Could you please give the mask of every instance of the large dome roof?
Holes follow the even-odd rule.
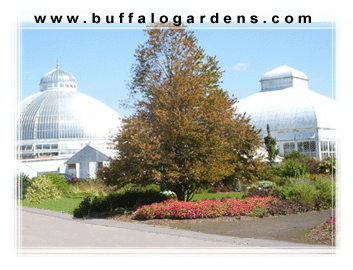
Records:
[[[36,95],[28,101],[24,100],[24,105],[21,111],[19,120],[21,140],[51,139],[86,138],[101,139],[107,138],[107,133],[111,129],[121,125],[121,117],[113,110],[104,104],[93,98],[81,93],[73,91],[52,90],[43,92],[41,95]]]
[[[277,131],[281,130],[313,128],[319,127],[324,128],[332,128],[332,125],[336,127],[335,114],[336,104],[333,100],[309,90],[290,88],[284,90],[267,92],[260,92],[242,100],[237,105],[237,113],[245,113],[252,118],[251,123],[265,131],[268,123],[271,127],[271,131]]]
[[[42,92],[33,95],[20,103],[20,113],[17,121],[18,125],[18,139],[23,141],[27,140],[70,139],[99,139],[106,140],[108,137],[108,132],[112,129],[119,128],[122,124],[120,115],[106,105],[95,99],[84,94],[77,92],[76,87],[57,84],[53,84],[53,82],[73,83],[76,86],[76,79],[70,74],[61,70],[58,68],[46,74],[41,81],[41,85],[46,84],[46,89],[41,89]]]
[[[337,104],[334,100],[314,92],[308,89],[305,84],[299,84],[288,87],[276,89],[276,85],[271,84],[266,91],[263,90],[240,101],[235,105],[238,113],[244,113],[251,118],[250,124],[255,125],[257,129],[262,129],[262,135],[267,134],[266,129],[267,124],[270,124],[271,133],[279,140],[287,140],[313,138],[319,129],[326,130],[332,130],[337,128]],[[295,76],[300,76],[305,79],[301,72],[293,72],[294,69],[288,69],[281,67],[273,71],[284,71],[278,73],[289,75],[291,79]],[[277,72],[268,72],[261,79],[279,77]]]

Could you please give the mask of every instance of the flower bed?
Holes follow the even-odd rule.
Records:
[[[335,224],[336,222],[334,221],[336,221],[335,217],[331,217],[330,220],[323,224],[322,228],[327,231],[329,231],[336,232],[336,228]]]
[[[327,222],[311,229],[304,237],[305,237],[307,242],[309,242],[317,244],[322,244],[335,246],[336,244],[336,221],[335,217],[331,217]]]
[[[145,205],[139,208],[135,213],[135,217],[138,219],[160,219],[165,218],[184,219],[207,218],[211,218],[223,216],[229,216],[244,215],[254,210],[255,208],[262,207],[266,208],[268,203],[271,202],[277,201],[277,199],[270,196],[268,197],[256,197],[241,199],[236,198],[234,199],[225,198],[221,200],[218,199],[214,200],[200,200],[196,202],[188,202],[178,201],[175,199],[170,199],[162,202],[149,205]]]

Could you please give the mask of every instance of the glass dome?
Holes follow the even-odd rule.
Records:
[[[261,79],[261,91],[246,98],[241,100],[235,105],[238,113],[245,114],[250,117],[250,124],[261,130],[260,136],[264,137],[267,136],[267,124],[269,124],[272,136],[276,139],[280,152],[282,156],[293,151],[299,151],[311,157],[323,158],[329,155],[335,155],[335,145],[337,125],[338,108],[337,101],[314,92],[308,89],[308,79],[305,74],[301,72],[286,66],[282,66],[266,73]],[[331,145],[329,148],[324,145]]]
[[[17,121],[17,138],[19,143],[19,147],[23,154],[29,158],[33,158],[41,156],[54,156],[71,155],[81,149],[89,142],[96,146],[106,148],[110,131],[116,132],[121,127],[122,123],[120,115],[104,104],[97,100],[82,93],[77,92],[76,83],[76,79],[70,74],[63,71],[57,65],[56,69],[46,74],[42,79],[40,84],[41,88],[41,92],[33,95],[20,103],[20,112]],[[43,85],[47,86],[45,90],[42,89]],[[59,83],[64,83],[62,88]],[[71,88],[70,84],[76,86]],[[67,83],[69,87],[65,87]]]
[[[272,91],[285,89],[291,87],[295,87],[297,86],[303,88],[308,88],[308,79],[306,75],[302,72],[284,65],[268,72],[263,75],[260,81],[261,83],[261,91]]]
[[[40,90],[41,92],[45,91],[59,88],[63,90],[67,90],[76,91],[77,85],[77,83],[75,77],[68,73],[60,69],[58,64],[57,63],[56,69],[53,70],[44,75],[40,82]]]

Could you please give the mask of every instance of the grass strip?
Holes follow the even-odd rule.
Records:
[[[235,198],[239,198],[241,199],[243,198],[243,194],[242,192],[238,192],[234,193],[233,192],[229,193],[208,193],[194,194],[192,201],[197,201],[201,199],[211,200],[212,199],[221,199],[225,197]]]
[[[21,202],[22,206],[41,209],[45,209],[54,211],[67,213],[69,214],[73,214],[74,209],[79,207],[79,205],[83,199],[84,198],[60,198],[62,199],[56,200],[48,201],[37,204],[28,202],[27,200],[22,200]]]

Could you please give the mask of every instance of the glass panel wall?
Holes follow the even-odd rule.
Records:
[[[283,146],[284,150],[284,154],[288,154],[293,152],[294,150],[295,152],[295,143],[293,142],[289,142],[291,143],[284,143]]]
[[[334,141],[320,141],[320,147],[321,155],[321,159],[325,159],[325,158],[330,156],[335,157],[336,157],[336,142]]]
[[[305,155],[309,157],[316,157],[316,141],[301,141],[303,142],[298,142],[297,145],[298,152]]]

